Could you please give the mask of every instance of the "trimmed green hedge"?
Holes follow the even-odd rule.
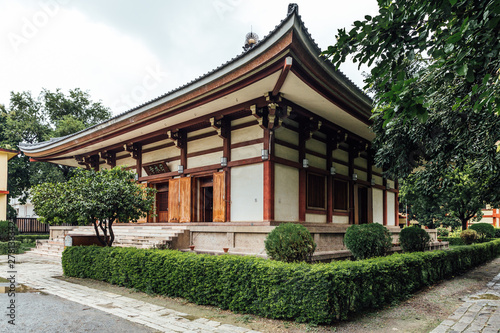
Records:
[[[404,298],[416,290],[484,263],[500,254],[500,239],[491,242],[468,246],[463,246],[447,251],[419,252],[407,254],[400,254],[359,261],[344,261],[325,264],[285,263],[258,258],[227,255],[215,256],[180,252],[172,250],[150,250],[130,248],[88,247],[67,247],[63,253],[62,263],[65,276],[96,279],[140,290],[145,292],[184,298],[194,303],[212,305],[238,312],[243,312],[276,319],[293,319],[300,322],[330,323],[338,319],[347,319],[348,315],[369,308],[378,308]]]
[[[437,238],[443,241],[449,242],[449,245],[465,245],[464,241],[459,237],[439,237]]]
[[[21,242],[17,241],[10,241],[6,242],[0,242],[0,255],[13,254],[18,253],[21,245]],[[11,251],[9,254],[9,250]]]
[[[47,235],[43,234],[45,235],[17,235],[16,234],[15,239],[21,242],[27,243],[31,243],[34,242],[39,239],[49,239],[51,235]]]

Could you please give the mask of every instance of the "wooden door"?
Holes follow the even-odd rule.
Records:
[[[180,194],[179,196],[180,200],[179,205],[180,203],[179,214],[179,222],[192,222],[192,178],[190,177],[186,177],[184,178],[180,178],[180,184],[179,186],[180,190]]]
[[[226,199],[225,172],[218,172],[213,174],[213,222],[226,222]]]
[[[365,187],[360,187],[362,186],[358,187],[358,198],[357,202],[358,208],[358,223],[360,224],[364,224],[368,223],[368,189]]]
[[[170,179],[169,182],[169,188],[168,205],[169,209],[168,214],[168,222],[179,222],[180,218],[180,179]]]

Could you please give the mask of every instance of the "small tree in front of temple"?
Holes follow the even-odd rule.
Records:
[[[146,215],[152,208],[154,201],[154,189],[144,187],[134,181],[134,173],[118,166],[110,170],[93,171],[79,170],[69,181],[60,183],[45,183],[32,188],[32,199],[36,212],[40,217],[41,222],[53,225],[59,225],[63,223],[70,223],[74,225],[93,225],[99,241],[106,246],[111,246],[114,240],[114,235],[112,226],[115,221],[130,222],[135,222],[140,218]]]

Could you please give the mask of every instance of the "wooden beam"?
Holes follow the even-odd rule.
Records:
[[[348,174],[349,180],[349,224],[355,224],[355,218],[354,213],[356,209],[355,204],[354,181],[352,180],[352,176],[354,172],[354,160],[355,156],[354,151],[350,146],[349,153],[349,160],[348,164],[349,176]]]
[[[293,59],[292,57],[286,57],[283,68],[272,92],[272,96],[277,96],[279,93],[285,81],[290,70],[292,65]]]
[[[386,226],[388,222],[388,218],[387,203],[387,181],[384,177],[383,182],[383,225]]]
[[[300,122],[299,125],[299,162],[300,167],[299,172],[299,219],[300,222],[305,222],[306,216],[307,194],[306,171],[302,166],[302,162],[306,155],[305,142],[306,144],[306,130],[304,122]]]
[[[332,223],[333,211],[333,175],[332,175],[328,172],[327,181],[327,223]],[[332,167],[332,163],[333,155],[332,157],[333,149],[333,144],[332,140],[328,140],[327,147],[327,152],[326,161],[327,172]]]
[[[269,158],[264,162],[264,174],[263,185],[264,189],[263,198],[264,198],[263,207],[264,210],[263,215],[264,221],[274,221],[274,164],[271,158]],[[273,152],[271,130],[264,130],[264,149],[268,149],[270,157]]]

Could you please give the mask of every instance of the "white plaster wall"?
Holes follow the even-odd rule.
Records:
[[[347,216],[334,216],[336,215],[332,216],[332,223],[341,224],[349,224],[349,217]]]
[[[0,194],[0,220],[4,220],[3,221],[7,219],[7,195],[3,194]]]
[[[387,185],[390,186],[391,189],[394,189],[395,188],[394,184],[395,185],[394,181],[387,179]]]
[[[306,154],[306,157],[309,161],[309,165],[313,167],[319,168],[325,170],[326,170],[326,159],[315,156],[314,155]]]
[[[299,158],[299,152],[296,150],[277,144],[275,144],[275,148],[274,155],[277,157],[286,159],[294,162],[298,162]]]
[[[349,176],[349,170],[348,166],[342,164],[336,163],[334,161],[333,166],[334,166],[336,170],[336,174],[347,176]]]
[[[231,121],[231,125],[234,126],[251,122],[252,121],[256,121],[256,118],[252,115],[253,116],[249,116],[234,120]]]
[[[0,153],[0,190],[6,191],[7,189],[8,168],[8,157],[6,153],[2,153],[1,155]]]
[[[256,164],[247,166],[233,167],[231,170],[231,221],[263,221],[263,164]]]
[[[275,220],[280,221],[291,221],[289,222],[299,221],[299,170],[291,167],[279,164],[275,164]]]
[[[359,180],[368,181],[367,176],[368,176],[366,172],[358,170],[359,169],[354,169],[354,173],[357,173],[358,177]]]
[[[231,134],[231,143],[234,144],[252,140],[259,139],[263,138],[263,130],[259,125],[255,125],[253,126],[244,128],[232,131]]]
[[[372,188],[372,193],[373,215],[373,222],[383,224],[383,191],[378,189]]]
[[[188,154],[197,152],[209,149],[221,147],[223,146],[223,139],[221,138],[217,135],[215,135],[208,137],[188,142],[187,149]]]
[[[275,131],[275,137],[280,140],[296,145],[299,145],[299,134],[296,132],[283,127],[281,127]]]
[[[367,161],[366,159],[362,157],[359,157],[354,159],[354,166],[360,167],[366,169],[367,169]]]
[[[170,146],[172,147],[169,147],[154,151],[143,154],[142,158],[142,162],[143,164],[162,161],[168,158],[176,157],[180,157],[180,149],[174,146]],[[126,161],[130,160],[129,165],[135,165],[135,161],[131,157],[120,161]],[[117,163],[118,165],[118,160]]]
[[[221,157],[223,156],[223,152],[222,151],[218,152],[188,158],[187,163],[188,164],[187,168],[194,168],[211,165],[218,164],[220,164]]]
[[[395,193],[389,192],[387,192],[387,225],[392,226],[393,226],[397,225],[395,219]]]
[[[119,166],[129,167],[134,166],[136,165],[136,161],[130,157],[131,158],[120,159],[116,161],[116,165]],[[148,162],[144,162],[142,163],[146,163]]]
[[[326,144],[320,141],[313,139],[311,139],[306,141],[306,149],[308,149],[322,154],[326,154]]]
[[[314,214],[307,214],[306,212],[306,221],[304,222],[313,223],[324,223],[328,222],[325,220],[327,219],[326,215]]]
[[[372,176],[375,181],[375,184],[379,185],[383,185],[383,178],[379,176],[373,175]]]
[[[252,145],[238,148],[234,149],[231,150],[231,160],[234,161],[251,158],[256,157],[260,157],[261,155],[261,151],[263,148],[263,144],[254,144],[256,145]]]
[[[332,152],[333,158],[340,160],[344,162],[348,162],[349,161],[349,157],[348,152],[345,151],[340,149],[337,149]]]
[[[188,132],[187,137],[189,138],[204,134],[209,133],[216,133],[215,129],[211,128],[206,128],[191,132]]]

